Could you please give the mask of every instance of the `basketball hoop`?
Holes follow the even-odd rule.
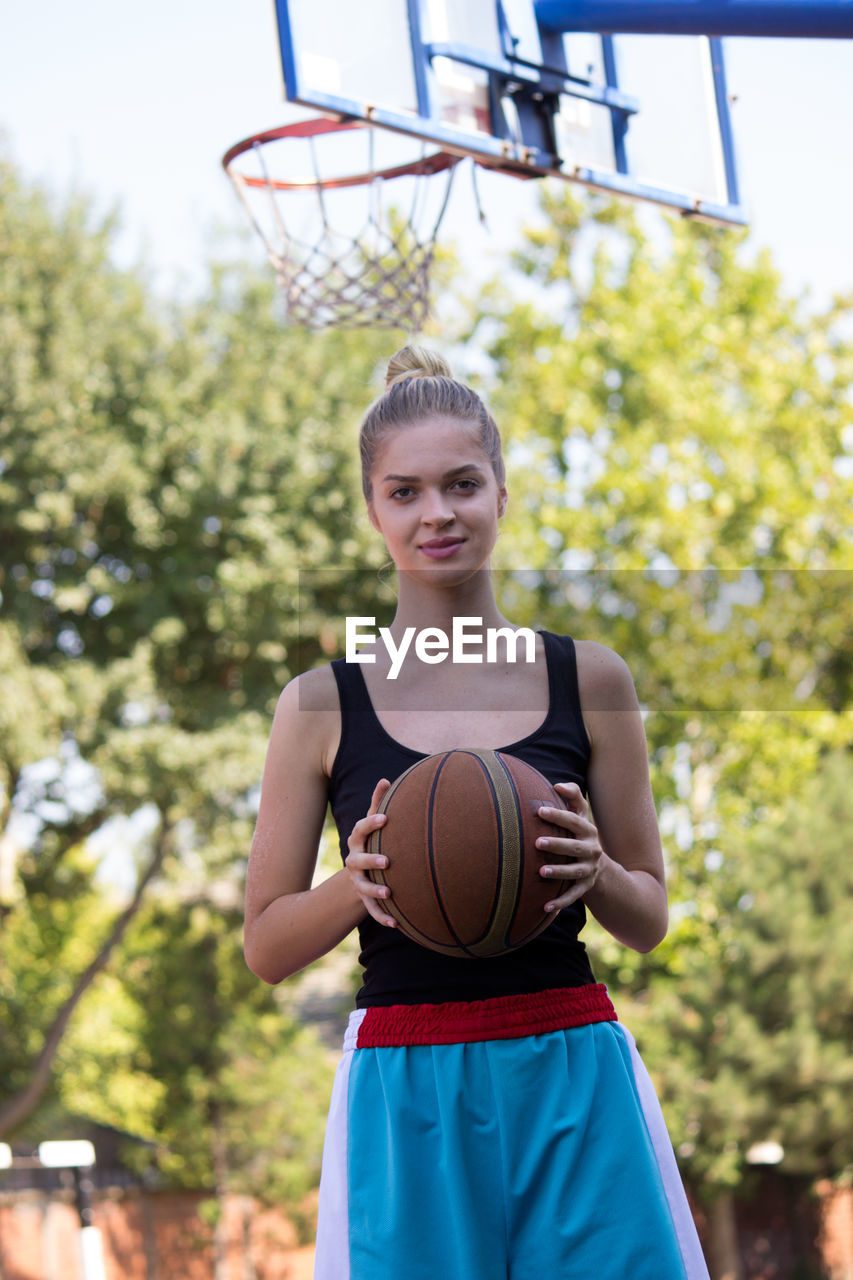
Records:
[[[321,117],[293,123],[249,137],[231,147],[221,161],[262,241],[282,286],[288,321],[308,328],[380,326],[419,331],[428,314],[430,275],[436,237],[447,206],[458,156],[439,151],[402,162],[377,164],[377,148],[383,147],[383,163],[403,141],[400,136],[378,131],[363,121]],[[362,165],[353,172],[353,151],[364,154]],[[386,183],[394,182],[395,203],[386,196]]]

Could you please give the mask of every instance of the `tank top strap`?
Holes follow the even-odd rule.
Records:
[[[382,727],[378,720],[359,667],[343,658],[333,659],[330,664],[338,686],[342,723],[342,735],[347,736],[352,726],[358,725],[360,738],[367,734],[371,739],[382,735]]]
[[[583,725],[575,644],[572,637],[541,630],[546,652],[551,690],[551,700],[550,715],[559,717],[564,723],[574,723],[582,729]],[[584,729],[582,737],[587,738]]]

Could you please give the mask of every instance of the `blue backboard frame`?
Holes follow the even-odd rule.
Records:
[[[495,0],[501,39],[501,50],[491,51],[459,43],[426,41],[426,0],[399,0],[406,10],[417,101],[416,111],[397,110],[393,106],[325,91],[305,81],[293,35],[293,0],[275,0],[286,99],[343,120],[365,120],[386,130],[429,140],[453,154],[472,157],[483,166],[524,177],[558,176],[601,191],[661,205],[688,216],[726,225],[745,225],[748,216],[740,201],[722,41],[717,37],[708,38],[714,102],[724,174],[725,198],[717,201],[698,197],[692,192],[649,184],[630,172],[625,141],[632,117],[640,111],[643,104],[620,89],[611,34],[599,34],[605,78],[602,84],[568,73],[561,34],[537,17],[543,62],[531,62],[518,55],[500,0]],[[554,132],[554,120],[561,97],[577,98],[609,110],[614,160],[612,170],[584,164],[565,165],[560,157]],[[465,130],[447,122],[440,114],[431,64],[440,57],[488,76],[492,133]],[[515,134],[508,126],[499,104],[510,95],[516,115]]]
[[[533,0],[537,18],[541,28],[558,31],[721,36],[824,38],[840,39],[853,37],[853,2],[849,0],[723,0],[618,0]]]

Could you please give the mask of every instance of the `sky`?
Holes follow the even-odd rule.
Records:
[[[45,181],[60,197],[75,189],[88,193],[101,213],[117,206],[122,224],[114,254],[123,265],[144,260],[160,288],[171,295],[198,282],[214,246],[246,226],[246,217],[220,166],[221,155],[236,140],[286,120],[272,0],[149,0],[143,7],[110,0],[39,0],[38,4],[7,3],[0,46],[0,148],[28,178]],[[751,224],[750,248],[769,247],[790,291],[809,291],[814,305],[823,306],[835,291],[853,293],[853,253],[850,246],[853,170],[848,141],[853,121],[853,41],[727,39],[728,86],[735,96],[734,119],[741,182]],[[487,175],[481,189],[489,230],[480,227],[470,192],[455,193],[445,226],[471,262],[484,262],[518,242],[522,222],[532,213],[536,184]],[[244,252],[262,256],[250,238]]]

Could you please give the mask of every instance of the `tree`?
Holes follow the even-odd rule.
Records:
[[[848,1103],[853,1084],[850,1045],[853,1040],[853,1006],[849,978],[853,956],[853,939],[848,906],[853,885],[850,849],[853,838],[853,756],[848,752],[828,755],[812,778],[804,781],[776,818],[745,832],[732,829],[720,839],[722,861],[712,876],[715,946],[684,947],[677,981],[655,973],[634,1010],[648,1056],[655,1062],[659,1092],[678,1140],[678,1154],[696,1185],[716,1188],[711,1214],[713,1260],[723,1275],[741,1276],[740,1261],[732,1251],[735,1195],[749,1185],[764,1148],[775,1146],[784,1171],[817,1179],[837,1179],[853,1167]]]
[[[137,1148],[136,1162],[156,1161],[158,1173],[172,1185],[209,1189],[218,1203],[225,1193],[240,1193],[287,1209],[295,1221],[310,1222],[305,1200],[317,1187],[325,1118],[335,1060],[310,1029],[302,1028],[288,1011],[285,993],[260,984],[241,959],[240,901],[213,903],[185,884],[146,901],[130,926],[121,947],[120,970],[88,995],[81,1018],[69,1032],[58,1053],[59,1095],[66,1110],[130,1130],[154,1144],[149,1155]]]
[[[853,1146],[846,1112],[853,1075],[849,1049],[853,1035],[853,997],[849,981],[853,956],[853,933],[848,906],[853,884],[850,850],[853,833],[853,759],[849,752],[828,755],[816,773],[789,799],[778,818],[760,824],[744,835],[732,830],[721,837],[722,863],[714,874],[720,963],[710,963],[695,950],[685,957],[685,970],[677,986],[653,979],[648,1013],[643,1021],[651,1042],[660,1027],[667,1044],[679,1037],[680,1051],[677,1069],[661,1058],[660,1075],[664,1090],[684,1114],[678,1127],[687,1135],[683,1152],[697,1169],[734,1184],[743,1173],[746,1154],[754,1144],[774,1140],[784,1149],[784,1168],[818,1178],[834,1177],[853,1164]],[[690,1098],[669,1078],[689,1074],[698,1085]],[[751,1084],[747,1093],[739,1082],[744,1078]]]
[[[0,267],[0,594],[0,656],[4,685],[0,780],[3,856],[0,899],[6,930],[0,983],[16,996],[5,1011],[0,1132],[19,1126],[49,1084],[53,1054],[88,986],[103,971],[152,881],[196,854],[200,881],[241,880],[271,710],[281,685],[335,642],[319,626],[325,575],[341,555],[361,564],[380,563],[366,520],[356,519],[355,428],[384,337],[335,333],[318,337],[281,327],[272,281],[238,267],[215,270],[206,297],[178,309],[154,303],[140,274],[117,271],[109,261],[111,224],[93,225],[86,202],[57,203],[0,166],[0,236],[6,249]],[[136,881],[109,910],[84,843],[96,831],[113,840]],[[39,963],[30,967],[37,934]]]
[[[710,1198],[728,1194],[744,1178],[746,1151],[777,1106],[779,1078],[747,1050],[759,1011],[739,1014],[729,969],[743,947],[735,926],[750,929],[750,913],[729,911],[719,897],[756,826],[778,822],[830,752],[853,742],[853,616],[849,589],[853,347],[843,328],[850,306],[840,299],[823,314],[808,314],[786,295],[766,253],[747,260],[741,235],[683,222],[660,222],[646,235],[634,213],[595,198],[581,201],[563,191],[544,196],[545,223],[530,230],[515,260],[519,274],[488,289],[471,331],[482,334],[495,364],[491,397],[511,451],[510,508],[499,552],[512,616],[610,644],[629,659],[643,704],[668,860],[673,908],[669,939],[650,957],[637,958],[591,928],[597,970],[625,1000],[663,1092],[672,1132],[689,1177]],[[849,1156],[831,1143],[803,1130],[786,1158],[790,1167],[841,1171]],[[821,1108],[838,1119],[830,1081],[820,1079]],[[766,868],[782,896],[787,872]],[[755,999],[770,998],[767,984],[758,984]]]

